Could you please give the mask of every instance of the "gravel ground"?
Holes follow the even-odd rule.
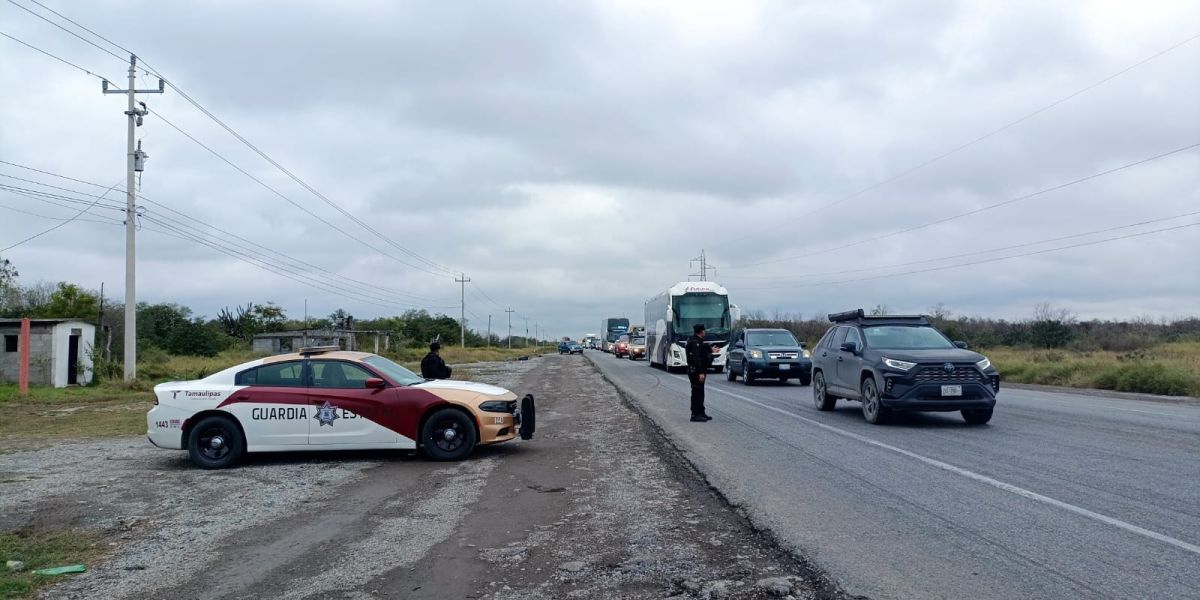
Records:
[[[552,356],[530,361],[465,365],[474,379],[538,395],[538,434],[534,440],[480,448],[463,463],[435,463],[407,452],[294,453],[253,456],[240,468],[213,472],[191,468],[185,453],[156,450],[140,439],[64,443],[41,450],[0,455],[0,529],[86,527],[104,532],[113,558],[42,593],[45,598],[489,598],[840,598],[840,592],[815,570],[779,548],[768,535],[755,531],[717,496],[676,450],[583,358]],[[680,398],[680,416],[686,418],[686,398]]]

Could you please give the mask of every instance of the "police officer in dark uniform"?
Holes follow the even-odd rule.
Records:
[[[421,360],[421,370],[422,376],[426,379],[449,379],[451,376],[451,370],[440,356],[439,353],[441,347],[439,342],[435,341],[430,344],[430,352]]]
[[[705,413],[705,393],[704,388],[707,371],[712,366],[715,349],[704,343],[704,338],[706,333],[704,324],[697,324],[693,326],[694,334],[688,341],[686,345],[686,354],[688,366],[688,374],[691,385],[691,422],[706,422],[713,419]]]

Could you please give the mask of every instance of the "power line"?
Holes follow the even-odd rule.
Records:
[[[59,217],[32,212],[4,204],[0,204],[0,208],[27,215],[50,220],[65,221],[69,217]],[[106,220],[99,218],[90,219],[86,218],[76,218],[76,222],[87,222],[114,225],[124,225],[121,221],[113,219]]]
[[[880,235],[799,255],[757,262],[738,266],[737,268],[754,267],[769,264],[790,261],[874,242],[958,219],[1029,199],[1131,168],[1145,164],[1199,147],[1200,143],[1194,143],[1182,147],[1063,183],[1007,200],[929,222]]]
[[[24,6],[12,0],[7,1],[17,7],[67,33],[92,46],[114,57],[123,63],[126,62],[126,59],[109,50],[102,47],[72,31],[60,25]]]
[[[1035,246],[1116,231],[1193,216],[1200,215],[1200,210],[1181,214],[1153,219],[1064,236],[964,253],[879,266],[801,274],[792,276],[775,277],[769,276],[748,276],[732,277],[732,279],[769,279],[777,281],[793,281],[815,277],[887,270],[899,267],[940,262],[953,259],[994,253],[1002,251]],[[772,288],[753,288],[742,289],[774,289]]]
[[[121,46],[90,29],[62,14],[36,0],[29,0],[31,2],[80,28],[98,38],[106,42],[120,50],[126,54],[133,54],[135,53]],[[122,62],[125,59],[121,58]]]
[[[108,79],[78,65],[24,41],[4,32],[0,31],[0,35],[23,45],[31,49],[81,71],[87,74],[105,81]]]
[[[144,196],[139,196],[142,200],[203,226],[262,250],[275,255],[304,269],[321,271],[330,275],[368,288],[382,290],[398,296],[407,296],[415,301],[438,302],[442,300],[391,289],[336,273],[254,242],[243,237],[190,216],[182,212]],[[103,187],[96,183],[74,178],[0,159],[0,163],[79,183],[96,187]],[[6,177],[47,187],[91,197],[91,194],[81,191],[0,173],[0,177]],[[192,226],[161,214],[160,219],[166,219],[188,229]],[[227,240],[225,242],[250,253],[258,252]],[[123,206],[116,210],[124,211]]]
[[[72,222],[85,213],[103,198],[102,194],[97,200],[90,205],[85,207],[73,216],[45,230],[26,238],[0,250],[0,252],[4,252],[28,242],[41,236],[56,230]],[[105,192],[106,194],[116,187],[116,183]]]
[[[401,246],[330,200],[263,152],[206,109],[171,82],[166,83],[207,116],[212,119],[290,178],[352,220],[392,246],[413,257],[418,263],[414,264],[387,253],[340,228],[289,198],[246,171],[170,121],[157,111],[156,115],[174,129],[254,181],[271,191],[305,213],[346,236],[359,242],[376,252],[405,266],[435,276],[455,273],[447,268]],[[124,61],[124,59],[21,5],[11,0],[7,1],[85,42]],[[104,81],[109,80],[85,69],[6,34],[6,36]],[[58,12],[50,11],[117,47],[121,47]],[[149,64],[143,61],[143,66],[158,75],[157,71],[150,69]],[[424,262],[428,267],[419,264]]]
[[[0,191],[4,191],[65,208],[75,209],[78,207],[64,205],[63,202],[79,205],[92,206],[124,213],[126,208],[109,203],[93,203],[89,201],[65,196],[17,186],[12,186],[0,183]],[[97,198],[93,195],[88,196],[92,198]]]
[[[753,287],[744,289],[787,289],[824,286],[919,274],[989,263],[1089,246],[1186,228],[1200,226],[1198,222],[1102,239],[1046,249],[944,266],[858,278],[782,286]]]
[[[1200,34],[1196,34],[1157,52],[1131,65],[1071,93],[967,142],[885,179],[862,188],[850,194],[801,214],[795,218],[800,219],[845,202],[898,180],[990,138],[1056,107],[1146,64],[1181,47],[1200,39]],[[737,241],[747,238],[743,237],[730,241]]]
[[[433,275],[442,276],[441,274],[403,260],[376,247],[327,220],[323,218],[250,173],[195,137],[188,133],[168,119],[164,117],[162,113],[156,110],[155,114],[157,118],[184,136],[258,184],[298,209],[348,238],[361,244],[379,254],[408,267]]]

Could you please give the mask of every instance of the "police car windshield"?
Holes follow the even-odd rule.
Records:
[[[880,349],[914,350],[927,349],[946,349],[955,348],[954,344],[934,328],[921,326],[904,326],[869,326],[863,328],[868,347]]]
[[[425,379],[402,366],[390,360],[378,355],[374,355],[364,359],[365,363],[376,369],[399,385],[407,386],[425,381]]]

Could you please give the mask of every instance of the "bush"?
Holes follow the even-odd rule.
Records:
[[[1180,396],[1200,391],[1200,380],[1188,372],[1159,363],[1136,361],[1109,367],[1096,378],[1095,383],[1098,388],[1121,391]]]

